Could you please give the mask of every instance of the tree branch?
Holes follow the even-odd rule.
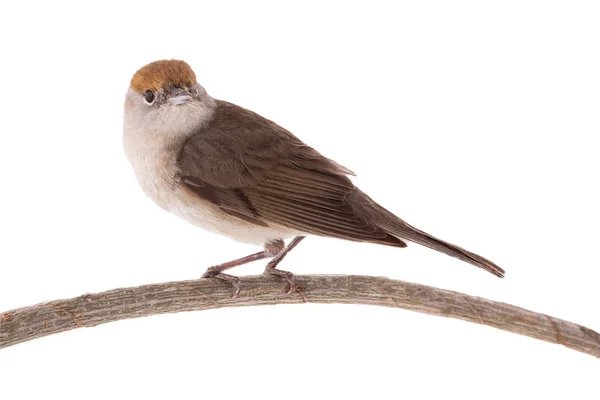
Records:
[[[362,304],[400,308],[423,313],[459,319],[489,326],[553,343],[560,344],[577,351],[600,357],[600,334],[588,328],[566,321],[510,305],[451,291],[381,277],[302,275],[295,277],[301,290],[291,295],[286,294],[287,282],[262,276],[245,277],[240,279],[242,290],[237,298],[232,297],[233,289],[222,281],[209,279],[162,283],[112,290],[96,294],[88,294],[70,299],[53,301],[0,313],[0,348],[76,328],[89,327],[124,319],[143,317],[158,314],[236,306],[247,306],[273,304],[320,303]]]

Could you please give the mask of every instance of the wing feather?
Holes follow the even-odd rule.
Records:
[[[284,226],[295,230],[312,234],[405,247],[405,243],[381,229],[348,200],[357,190],[347,176],[352,172],[320,154],[274,123],[256,114],[227,102],[218,101],[218,106],[212,123],[208,128],[193,135],[185,144],[179,158],[179,165],[183,184],[200,198],[217,206],[224,212],[248,222],[265,226]]]

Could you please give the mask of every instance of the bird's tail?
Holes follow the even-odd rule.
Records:
[[[505,271],[501,268],[489,260],[455,245],[441,240],[408,224],[378,204],[362,192],[358,191],[357,195],[361,198],[360,205],[366,205],[366,210],[373,218],[377,220],[377,225],[384,230],[390,235],[419,244],[469,263],[485,270],[499,277],[504,277]]]
[[[397,236],[400,238],[428,247],[476,266],[485,270],[499,277],[504,277],[505,271],[501,268],[489,260],[474,253],[468,251],[460,247],[436,238],[418,229],[411,226],[403,221],[401,225],[390,230],[390,234]]]

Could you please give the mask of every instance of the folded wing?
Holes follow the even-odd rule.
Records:
[[[251,223],[264,226],[277,225],[312,234],[350,240],[371,242],[400,247],[407,246],[404,242],[375,225],[360,209],[349,200],[358,192],[348,177],[351,172],[303,143],[290,133],[272,122],[250,111],[226,102],[219,102],[214,119],[209,128],[194,135],[185,145],[179,160],[182,182],[201,198],[218,206],[226,213]]]

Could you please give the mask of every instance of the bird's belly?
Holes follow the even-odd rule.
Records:
[[[156,185],[141,181],[139,181],[145,193],[163,209],[172,213],[192,224],[208,231],[220,234],[240,242],[260,245],[272,240],[291,238],[303,234],[284,227],[274,226],[267,227],[256,225],[226,214],[217,207],[197,197],[174,182],[168,184],[163,179],[162,184]]]
[[[201,199],[183,187],[176,179],[176,168],[174,162],[175,158],[144,153],[143,157],[131,157],[138,182],[146,195],[162,208],[180,217],[190,223],[211,232],[215,232],[241,242],[261,245],[268,241],[279,239],[286,239],[303,234],[287,228],[275,225],[267,227],[253,224],[230,215],[226,214],[213,204]]]
[[[256,225],[251,223],[226,214],[217,207],[211,204],[197,198],[183,189],[179,188],[178,201],[173,203],[166,209],[171,212],[192,224],[205,230],[223,235],[237,241],[252,244],[262,245],[266,242],[279,239],[288,239],[302,234],[284,227],[274,226],[267,227]]]

